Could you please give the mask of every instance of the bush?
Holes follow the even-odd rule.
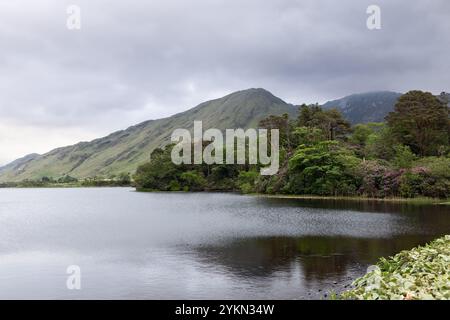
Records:
[[[239,173],[238,180],[238,185],[240,190],[244,193],[252,193],[256,191],[255,186],[255,184],[260,174],[256,171],[242,171]]]
[[[240,185],[240,189],[242,193],[246,194],[253,193],[255,191],[254,186],[250,185],[252,184],[246,183],[244,183]]]
[[[206,185],[206,181],[205,178],[195,171],[186,171],[188,172],[184,172],[180,175],[180,179],[183,186],[188,188],[188,190],[193,191],[203,191]]]
[[[364,276],[356,280],[353,284],[354,288],[342,294],[342,298],[346,299],[363,300],[431,300],[438,299],[446,300],[450,299],[450,292],[449,288],[450,278],[450,270],[449,266],[450,256],[450,236],[447,235],[423,247],[418,247],[408,251],[404,251],[388,259],[382,258],[374,268]]]
[[[393,161],[394,166],[398,168],[411,168],[411,167],[413,163],[417,158],[417,156],[411,151],[410,147],[403,145],[395,145],[394,148],[395,155]]]
[[[401,179],[400,194],[401,196],[410,198],[420,196],[424,196],[436,198],[450,198],[450,159],[445,157],[429,157],[427,158],[423,158],[415,162],[416,166],[404,174]]]
[[[181,186],[179,182],[176,180],[172,180],[169,185],[169,190],[172,191],[179,191],[181,190]]]
[[[408,198],[413,198],[425,193],[423,192],[424,184],[426,179],[428,175],[426,171],[415,168],[414,171],[407,172],[401,177],[400,190],[400,196]]]
[[[302,194],[331,195],[347,195],[352,194],[356,191],[358,182],[355,175],[356,169],[360,161],[353,153],[340,146],[338,142],[332,141],[320,142],[312,146],[307,146],[303,145],[298,148],[292,157],[289,162],[289,180],[287,188],[285,190],[291,193]]]

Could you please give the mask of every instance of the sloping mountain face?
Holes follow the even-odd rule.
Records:
[[[345,118],[349,120],[352,124],[374,122],[383,122],[388,113],[394,110],[394,106],[402,94],[402,93],[387,91],[377,91],[373,92],[363,93],[350,95],[339,99],[327,102],[321,106],[326,109],[336,108],[342,112]],[[447,102],[450,108],[450,93],[443,92],[435,97],[439,98],[442,101]]]
[[[342,112],[345,118],[347,118],[353,124],[359,123],[378,122],[383,122],[387,114],[393,110],[398,98],[403,94],[389,91],[380,91],[374,92],[350,95],[340,99],[327,102],[322,106],[324,109],[336,108]]]
[[[36,153],[32,153],[21,158],[17,159],[10,163],[4,166],[0,167],[0,175],[4,172],[11,171],[17,171],[24,167],[27,163],[39,157],[40,155]]]
[[[203,130],[210,128],[227,129],[256,127],[260,120],[270,115],[278,115],[287,113],[294,118],[297,114],[298,108],[285,102],[263,89],[251,89],[233,93],[222,98],[203,103],[194,108],[167,118],[147,121],[121,131],[115,132],[105,137],[88,142],[83,142],[70,146],[55,149],[45,154],[29,156],[18,160],[0,169],[0,182],[7,182],[20,181],[26,179],[39,179],[44,176],[56,178],[66,175],[81,178],[100,176],[104,177],[125,172],[134,172],[137,166],[149,160],[150,155],[153,150],[170,142],[171,133],[176,129],[181,128],[192,130],[194,120],[203,120]]]

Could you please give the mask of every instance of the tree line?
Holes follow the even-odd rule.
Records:
[[[140,166],[133,177],[138,189],[170,191],[239,191],[245,193],[287,194],[304,195],[387,197],[415,197],[422,196],[438,198],[450,198],[450,148],[449,144],[450,130],[449,107],[444,95],[437,97],[428,92],[410,91],[399,98],[392,112],[387,116],[385,122],[351,125],[337,109],[323,109],[318,105],[301,105],[296,119],[290,119],[287,114],[279,116],[270,116],[259,123],[259,128],[280,129],[280,169],[277,175],[269,176],[260,176],[259,165],[238,164],[234,165],[224,164],[176,165],[171,162],[171,145],[157,149],[151,154],[151,161]]]

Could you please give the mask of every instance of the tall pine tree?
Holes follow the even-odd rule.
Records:
[[[416,91],[411,91],[401,96],[396,104],[394,111],[389,114],[386,119],[391,130],[393,136],[398,142],[410,147],[412,151],[421,156],[426,156],[439,155],[442,149],[447,149],[449,144],[449,110],[447,105],[442,101],[428,92]]]

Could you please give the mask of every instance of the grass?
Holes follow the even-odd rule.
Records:
[[[274,195],[258,194],[250,194],[252,195],[266,197],[270,198],[291,199],[316,200],[334,200],[357,201],[366,201],[387,202],[400,203],[423,204],[437,204],[450,205],[450,201],[434,198],[421,197],[413,198],[403,198],[399,197],[383,198],[376,198],[361,196],[328,196],[306,195],[282,195],[278,194]]]
[[[432,242],[426,245],[403,251],[393,257],[387,259],[382,258],[372,270],[362,277],[353,282],[354,288],[341,294],[340,299],[371,300],[446,300],[450,299],[450,234]]]

